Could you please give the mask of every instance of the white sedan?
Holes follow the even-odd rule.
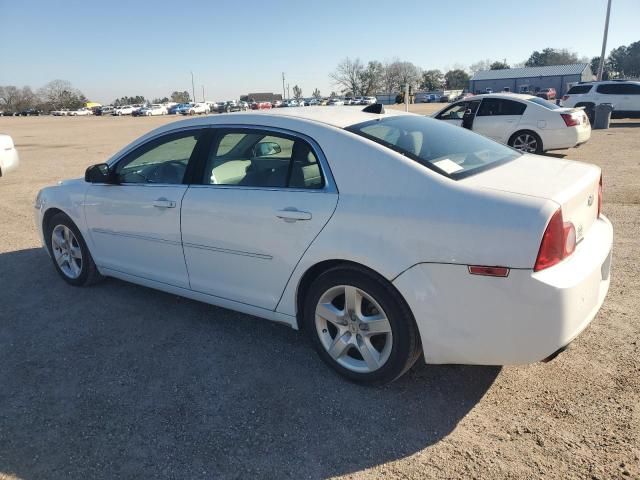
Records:
[[[565,149],[574,147],[588,141],[591,135],[591,127],[584,109],[566,108],[560,107],[546,100],[530,95],[503,93],[471,96],[450,105],[433,115],[434,118],[467,128],[499,142],[529,153],[541,153],[548,150]]]
[[[167,114],[167,110],[165,106],[158,104],[154,104],[141,108],[140,112],[142,116],[154,116],[163,115]]]
[[[4,134],[0,134],[0,177],[4,177],[9,173],[17,169],[19,165],[19,156],[14,144],[11,136]]]
[[[92,111],[84,107],[83,107],[76,110],[72,110],[67,113],[67,115],[72,116],[87,116],[92,114]]]
[[[206,103],[196,103],[192,105],[187,109],[180,110],[180,114],[186,115],[205,114],[210,113],[210,106]]]
[[[130,105],[126,105],[124,106],[120,106],[115,108],[112,114],[113,115],[115,116],[132,115],[133,111],[134,111],[134,107]]]
[[[521,364],[552,358],[588,326],[602,304],[608,291],[613,229],[602,213],[601,169],[593,165],[522,153],[471,132],[439,121],[374,105],[366,108],[331,108],[279,109],[264,113],[241,113],[172,122],[141,137],[103,163],[88,168],[84,177],[40,190],[35,203],[35,222],[59,275],[70,285],[84,286],[110,276],[304,329],[322,358],[337,371],[356,382],[378,384],[389,382],[404,374],[423,353],[426,363]]]

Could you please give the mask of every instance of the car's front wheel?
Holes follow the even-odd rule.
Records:
[[[75,286],[87,286],[100,281],[103,277],[98,271],[86,244],[78,228],[65,213],[57,213],[50,219],[45,227],[45,236],[48,249],[56,269],[63,279],[68,283]]]
[[[411,368],[421,353],[418,331],[409,308],[399,294],[386,280],[358,267],[345,266],[331,269],[320,275],[312,284],[307,294],[304,309],[304,327],[316,349],[325,362],[344,376],[358,383],[377,385],[386,384],[398,378]]]

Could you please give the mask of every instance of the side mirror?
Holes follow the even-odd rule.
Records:
[[[281,152],[281,147],[277,143],[273,142],[262,142],[255,145],[253,149],[253,157],[261,157],[273,155],[277,154]]]
[[[114,177],[113,173],[110,169],[108,164],[102,163],[103,164],[98,164],[88,167],[85,173],[85,181],[89,183],[114,183]]]

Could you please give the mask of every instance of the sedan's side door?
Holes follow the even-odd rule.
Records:
[[[515,130],[522,117],[523,114],[527,107],[524,103],[512,100],[499,98],[484,98],[477,112],[473,125],[473,131],[499,142],[506,143],[511,135]]]
[[[189,287],[188,279],[181,242],[180,221],[180,211],[182,200],[188,186],[185,181],[185,175],[198,151],[199,138],[205,136],[203,128],[182,130],[162,135],[147,142],[130,152],[110,166],[114,173],[114,184],[91,184],[87,191],[85,199],[85,216],[93,246],[92,254],[96,263],[101,267],[142,278],[185,288]]]
[[[182,235],[191,288],[197,291],[249,305],[274,310],[290,276],[303,254],[331,217],[337,204],[338,193],[321,150],[313,140],[296,133],[276,129],[239,127],[217,129],[212,138],[211,147],[201,169],[200,185],[191,185],[182,202]]]

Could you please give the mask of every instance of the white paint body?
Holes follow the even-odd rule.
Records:
[[[358,263],[386,278],[408,302],[419,329],[427,363],[519,364],[542,360],[570,341],[588,325],[601,306],[608,289],[612,226],[586,198],[597,192],[600,168],[582,163],[528,155],[460,180],[452,180],[394,151],[342,128],[381,117],[355,108],[312,107],[205,117],[168,124],[150,132],[111,157],[111,165],[138,145],[177,129],[201,127],[254,126],[291,131],[313,140],[326,160],[329,185],[323,191],[208,185],[101,185],[72,180],[41,190],[36,201],[36,224],[41,235],[44,215],[52,208],[64,211],[78,226],[98,267],[103,274],[298,327],[298,288],[305,272],[320,262],[337,260]],[[575,254],[553,267],[534,273],[533,268],[547,222],[557,208],[582,231]],[[467,265],[499,265],[511,268],[508,278],[470,275]],[[283,222],[277,212],[292,207],[312,214],[309,221]],[[175,201],[175,208],[157,209],[151,206],[158,197]],[[388,111],[384,116],[408,114]]]
[[[481,102],[485,99],[504,99],[514,101],[527,106],[522,115],[504,115],[482,116],[476,115],[473,121],[472,130],[500,143],[507,144],[509,140],[516,132],[527,131],[535,132],[541,138],[544,151],[550,150],[571,148],[584,143],[590,139],[591,133],[591,127],[585,114],[580,114],[583,119],[581,124],[568,127],[560,114],[578,114],[575,110],[569,108],[551,109],[529,101],[538,98],[531,95],[504,93],[471,96],[451,104],[431,116],[435,118],[462,127],[462,118],[449,119],[441,116],[451,107],[475,101]]]
[[[0,134],[0,177],[2,177],[17,169],[19,165],[19,156],[14,144],[11,136],[3,134]]]

